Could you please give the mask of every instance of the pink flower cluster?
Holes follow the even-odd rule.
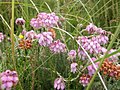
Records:
[[[71,60],[72,61],[71,66],[71,72],[75,73],[77,71],[77,67],[78,65],[75,61],[77,53],[76,54],[76,50],[70,50],[70,52],[68,52],[68,60]]]
[[[101,48],[100,44],[96,41],[89,39],[88,40],[84,45],[83,43],[83,47],[84,47],[86,51],[88,51],[92,54],[97,53],[95,54],[101,53]]]
[[[54,38],[53,40],[53,33],[49,31],[47,32],[43,32],[39,34],[38,34],[34,31],[33,30],[26,32],[28,31],[24,30],[22,32],[22,36],[23,34],[25,39],[30,40],[37,39],[40,46],[42,46],[47,47],[45,46],[49,47],[49,49],[54,53],[58,53],[67,51],[66,50],[66,45],[59,40],[57,40],[53,42]]]
[[[96,35],[98,36],[94,36],[90,38],[85,36],[79,37],[78,38],[78,42],[80,42],[85,50],[89,52],[91,54],[95,54],[93,53],[97,54],[102,52],[102,46],[100,45],[108,43],[108,37],[104,35]],[[78,56],[81,57],[80,53],[81,54],[84,56],[86,56],[82,50],[81,52],[79,48],[78,51]],[[83,58],[84,58],[84,57],[83,56]]]
[[[78,64],[74,62],[71,64],[71,72],[75,73],[77,70],[77,68]]]
[[[54,14],[56,13],[51,12],[53,13],[49,13],[41,12],[43,13],[39,13],[37,16],[37,18],[32,18],[30,22],[30,24],[33,28],[38,29],[40,29],[42,27],[50,28],[55,26],[56,25],[57,25],[58,20],[59,22],[59,17]]]
[[[57,90],[65,90],[65,83],[62,77],[55,79],[54,84],[54,88]]]
[[[27,32],[26,30],[23,30],[22,33],[25,37],[26,39],[31,40],[36,39],[37,36],[36,32],[35,32],[32,30]]]
[[[76,58],[76,53],[77,55],[76,50],[70,50],[70,52],[68,52],[68,58],[73,60],[74,59]]]
[[[90,39],[85,37],[80,37],[82,38],[78,38],[78,42],[80,42],[85,50],[89,52],[90,54],[94,54],[95,53],[96,54],[101,53],[101,48],[102,48],[99,43],[95,40]]]
[[[17,25],[24,25],[25,24],[25,20],[22,18],[17,18],[15,22]]]
[[[87,67],[89,75],[92,76],[95,72],[96,71],[94,67],[92,66],[94,65],[90,65]],[[99,65],[99,62],[96,62],[95,65],[97,69]],[[94,58],[90,58],[94,61],[96,61],[96,58],[92,57]]]
[[[80,46],[78,49],[78,57],[82,60],[86,60],[87,58],[87,56],[83,50],[81,50]]]
[[[91,23],[86,27],[86,31],[87,29],[88,33],[93,34],[95,33],[98,34],[106,35],[108,33],[104,30],[101,29],[103,28],[98,28],[98,27]]]
[[[0,32],[0,41],[1,43],[4,39],[4,37],[3,33]]]
[[[53,43],[51,43],[49,47],[52,52],[55,53],[65,52],[66,50],[66,45],[61,42],[60,40],[58,40],[54,41]]]
[[[51,32],[43,32],[37,35],[38,41],[40,46],[49,46],[52,42],[53,41],[52,34]]]
[[[108,43],[109,38],[107,36],[103,35],[97,35],[99,36],[95,36],[91,38],[92,41],[96,41],[100,44],[102,44],[100,45],[104,44]]]
[[[86,30],[91,34],[95,34],[93,33],[97,31],[97,28],[94,24],[90,23],[86,28]]]
[[[4,90],[2,89],[11,90],[12,86],[16,86],[18,82],[18,76],[16,71],[5,70],[7,71],[0,73],[1,86],[0,89],[1,90],[1,89]]]
[[[106,37],[106,34],[110,34],[110,33],[106,31],[101,29],[101,28],[96,27],[94,24],[90,23],[86,28],[86,30],[89,32],[87,33],[94,34],[93,36],[82,36],[80,37],[79,35],[78,40],[78,42],[81,43],[82,47],[89,53],[95,55],[96,54],[100,54],[106,52],[105,48],[101,46],[104,44],[108,43],[109,39],[107,35]],[[78,50],[78,54],[79,58],[81,58],[83,60],[87,59],[87,57],[84,51],[79,47]],[[96,35],[97,34],[99,35]]]

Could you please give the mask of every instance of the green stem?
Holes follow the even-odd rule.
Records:
[[[46,5],[51,13],[52,13],[52,11],[49,5],[47,5],[49,4],[45,2]]]
[[[16,67],[15,56],[15,52],[14,45],[15,47],[14,40],[14,8],[15,4],[14,6],[14,0],[12,0],[12,13],[11,26],[11,41],[12,45],[11,43],[12,53],[12,57],[14,68],[16,71]]]
[[[60,13],[60,4],[59,0],[56,0],[57,6],[57,13]]]
[[[107,49],[107,51],[101,61],[99,67],[93,76],[91,80],[86,89],[86,90],[90,90],[90,86],[91,87],[94,80],[97,75],[97,73],[102,65],[103,62],[107,55],[109,50],[112,48],[113,44],[116,39],[114,36],[110,43]],[[115,33],[116,38],[119,34],[120,30],[120,24],[119,24],[117,29]]]
[[[39,11],[35,4],[32,0],[30,0],[30,1],[36,10],[38,14],[39,12]]]
[[[16,71],[17,70],[16,67],[15,54],[15,50],[14,46],[15,48],[14,35],[14,12],[15,4],[15,0],[12,0],[12,13],[11,26],[11,35],[10,33],[11,37],[11,45],[12,53],[12,57],[14,69]],[[19,83],[21,90],[23,90],[20,82]]]
[[[6,26],[7,24],[7,26],[11,31],[11,28],[7,22],[0,13],[0,16],[3,21]]]
[[[92,18],[87,9],[81,0],[79,0],[79,1],[85,10],[89,17],[90,21],[90,22],[94,23],[93,22]]]
[[[120,47],[119,49],[111,53],[106,55],[105,59],[110,57],[111,56],[112,56],[120,52]],[[94,63],[101,61],[103,57],[102,58],[98,58]],[[86,66],[88,66],[92,64],[91,62],[89,65]]]

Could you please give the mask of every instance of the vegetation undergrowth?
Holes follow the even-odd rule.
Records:
[[[0,0],[0,62],[0,90],[62,90],[120,90],[120,67],[119,63],[120,57],[120,21],[120,1],[118,0],[11,0]]]

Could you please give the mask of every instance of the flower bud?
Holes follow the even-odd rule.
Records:
[[[18,25],[24,25],[25,24],[25,20],[22,18],[17,18],[15,23]]]

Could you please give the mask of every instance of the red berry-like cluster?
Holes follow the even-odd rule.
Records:
[[[27,40],[26,38],[26,40],[22,39],[19,41],[19,47],[22,49],[30,49],[32,46],[32,41],[31,40]]]
[[[107,58],[103,63],[101,68],[99,69],[104,73],[102,74],[109,75],[111,77],[113,77],[117,79],[120,79],[120,66],[116,65],[111,61],[110,62]]]
[[[87,86],[91,79],[91,76],[88,74],[83,74],[80,78],[79,84],[80,82],[83,86]]]

